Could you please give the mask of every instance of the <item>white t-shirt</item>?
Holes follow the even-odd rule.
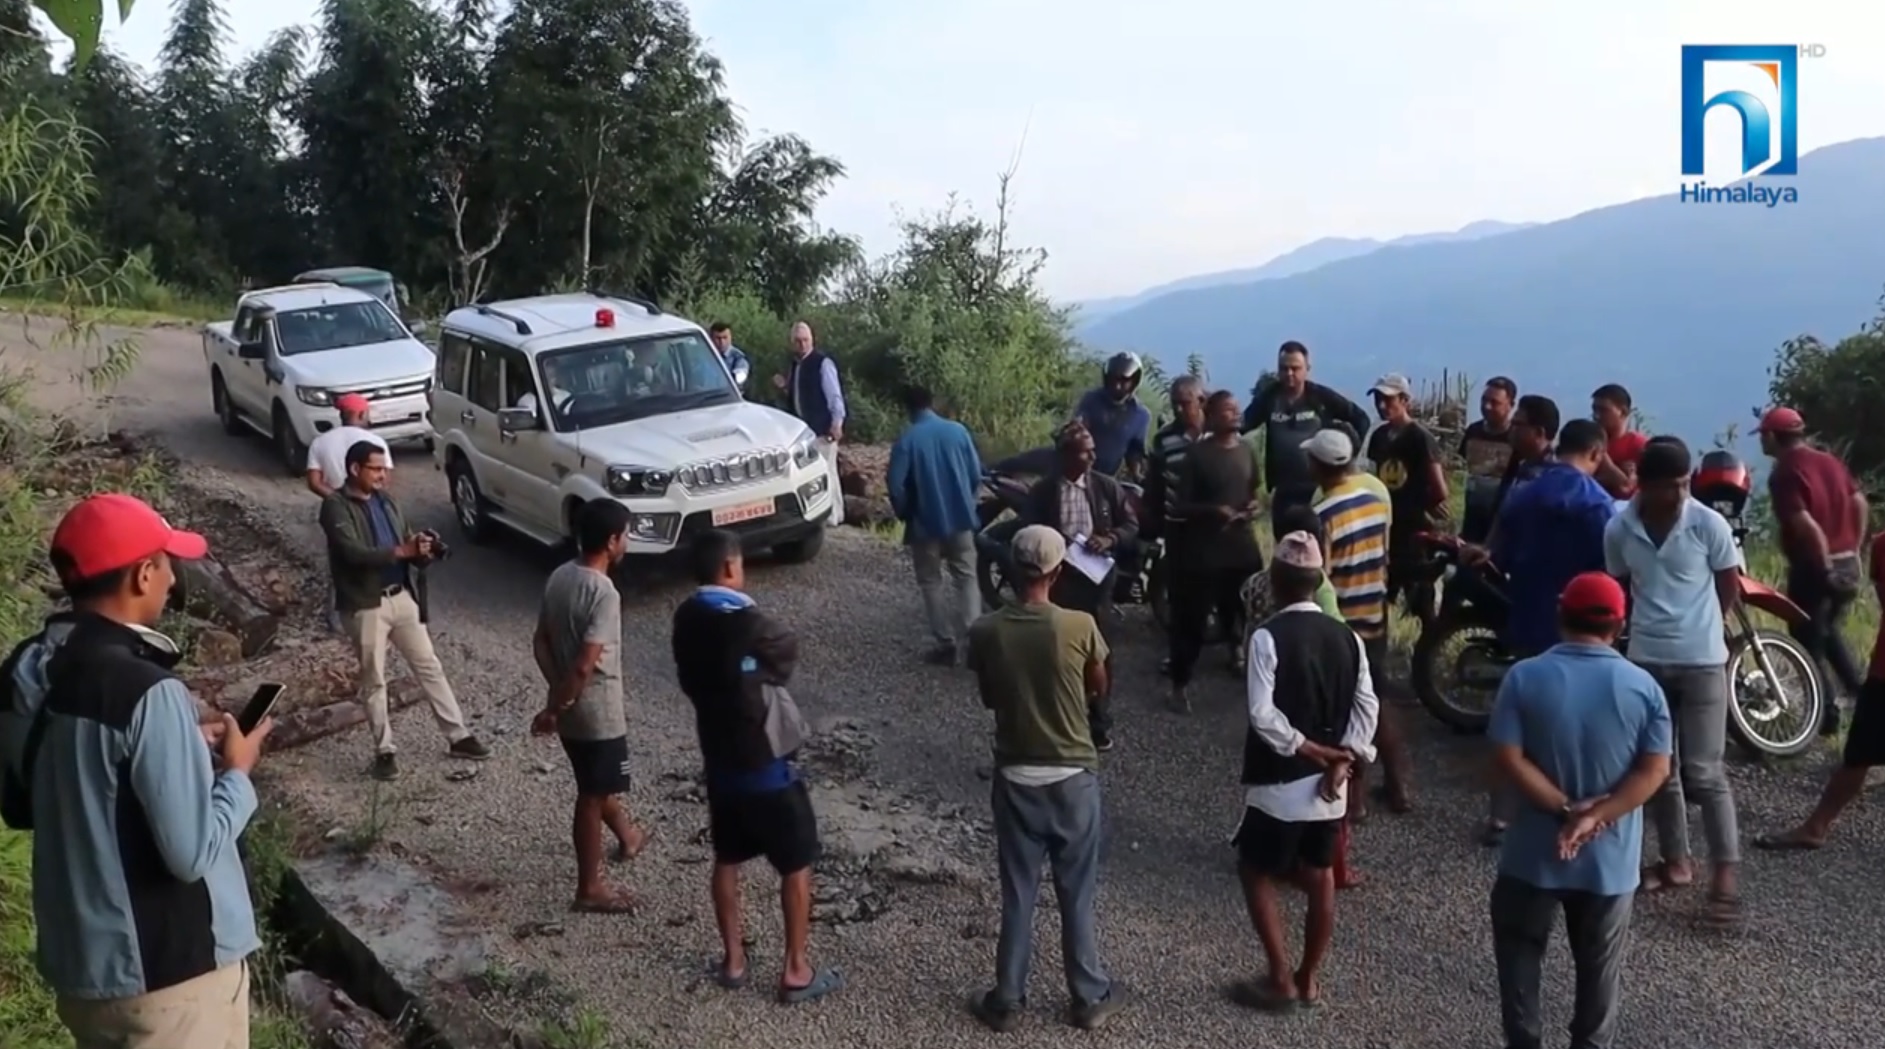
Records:
[[[361,441],[368,441],[378,445],[386,454],[388,468],[392,467],[392,456],[387,443],[376,434],[362,428],[343,425],[319,435],[309,446],[307,470],[320,470],[327,485],[332,488],[341,488],[347,479],[346,454],[353,445]]]

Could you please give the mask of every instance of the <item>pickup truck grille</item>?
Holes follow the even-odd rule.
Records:
[[[784,475],[789,469],[791,458],[789,451],[782,449],[765,449],[690,463],[677,471],[677,478],[684,487],[694,491],[725,489]]]
[[[334,394],[355,393],[363,395],[370,401],[393,399],[422,395],[429,391],[432,384],[431,377],[421,379],[409,380],[347,390],[335,389]]]

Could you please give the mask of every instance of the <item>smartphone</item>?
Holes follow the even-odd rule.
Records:
[[[238,716],[237,721],[240,731],[245,735],[253,731],[270,713],[285,691],[285,685],[278,683],[263,683],[257,689]]]

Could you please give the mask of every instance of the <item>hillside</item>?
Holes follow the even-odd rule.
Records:
[[[1174,292],[1102,319],[1083,332],[1083,342],[1100,349],[1132,348],[1175,362],[1200,352],[1217,382],[1247,389],[1280,342],[1294,337],[1312,347],[1316,377],[1358,395],[1383,370],[1437,376],[1443,368],[1481,378],[1500,372],[1577,408],[1591,389],[1607,380],[1625,383],[1659,428],[1702,440],[1737,422],[1745,432],[1750,408],[1765,401],[1766,375],[1778,343],[1802,332],[1837,340],[1873,316],[1885,275],[1885,138],[1859,140],[1819,149],[1801,160],[1798,203],[1782,207],[1680,204],[1675,195],[1623,204],[1487,239],[1393,247],[1275,280]]]
[[[1385,241],[1367,238],[1322,238],[1284,253],[1259,266],[1197,275],[1160,285],[1132,295],[1079,302],[1073,307],[1076,324],[1083,330],[1110,316],[1177,291],[1245,284],[1304,273],[1334,262],[1366,255],[1388,247],[1480,239],[1527,228],[1531,223],[1513,224],[1487,220],[1472,223],[1456,231],[1416,234]]]

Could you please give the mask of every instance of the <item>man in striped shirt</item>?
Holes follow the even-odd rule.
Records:
[[[1362,640],[1369,664],[1376,668],[1377,681],[1386,677],[1388,628],[1387,565],[1390,503],[1358,479],[1355,467],[1355,441],[1347,434],[1337,429],[1323,429],[1302,446],[1323,497],[1314,507],[1322,523],[1327,547],[1325,563],[1343,618]],[[1386,782],[1386,801],[1390,810],[1399,813],[1409,811],[1409,763],[1397,719],[1383,703],[1377,733]],[[1351,815],[1364,812],[1363,792],[1352,792]]]

